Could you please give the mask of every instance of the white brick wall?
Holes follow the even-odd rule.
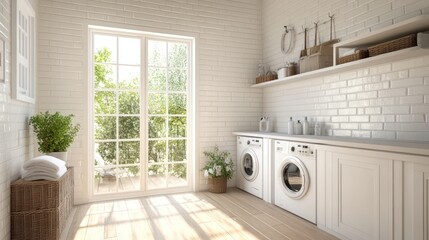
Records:
[[[198,105],[197,146],[197,162],[203,163],[202,151],[217,144],[222,148],[230,150],[235,157],[236,141],[231,131],[255,129],[262,110],[262,90],[249,88],[257,72],[256,65],[262,57],[260,0],[223,0],[219,1],[209,0],[193,0],[189,1],[175,0],[164,1],[150,0],[143,1],[121,0],[105,0],[101,1],[83,0],[76,1],[62,0],[40,0],[38,39],[38,72],[39,76],[38,89],[38,111],[55,110],[75,114],[77,120],[82,126],[78,139],[72,147],[69,156],[71,165],[75,166],[75,198],[78,203],[87,201],[87,190],[88,180],[86,175],[88,166],[87,152],[88,148],[87,136],[88,132],[87,96],[88,81],[86,61],[87,57],[87,24],[112,26],[170,33],[186,32],[198,36],[197,49],[198,56],[197,67],[199,74],[196,79],[198,87],[197,98]],[[196,186],[205,188],[204,178],[200,180]],[[201,178],[202,174],[197,168],[196,173]]]
[[[11,98],[11,23],[11,0],[2,0],[0,3],[0,38],[4,40],[6,45],[5,64],[6,73],[5,82],[0,82],[0,239],[5,240],[10,239],[10,184],[20,177],[20,170],[23,162],[31,158],[34,142],[30,136],[29,132],[29,128],[27,124],[28,117],[34,113],[35,105],[17,101]],[[31,1],[34,6],[36,6],[36,1]]]
[[[274,117],[276,121],[275,131],[287,132],[287,122],[290,116],[303,120],[306,115],[313,121],[325,121],[325,134],[339,136],[394,139],[403,140],[424,140],[429,141],[429,55],[424,56],[342,73],[264,89],[263,96],[263,108],[264,114]],[[284,25],[292,26],[301,33],[301,26],[313,27],[313,22],[318,20],[322,22],[328,20],[328,13],[335,14],[335,36],[343,40],[363,34],[417,15],[429,13],[429,0],[394,0],[342,1],[327,0],[321,1],[298,1],[264,0],[262,4],[263,58],[265,63],[275,69],[281,66],[287,61],[298,61],[299,52],[303,47],[303,34],[297,35],[294,50],[291,54],[285,56],[281,54],[279,44]],[[321,42],[329,40],[329,23],[320,27],[319,33]],[[314,30],[310,30],[309,38],[311,42],[309,46],[313,46],[314,36]]]

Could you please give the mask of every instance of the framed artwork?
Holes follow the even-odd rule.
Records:
[[[35,103],[36,72],[35,69],[35,45],[36,41],[35,30],[36,25],[35,20],[35,12],[28,0],[17,0],[12,2],[12,52],[12,70],[11,74],[12,96],[16,99],[24,102]]]
[[[4,39],[0,37],[0,82],[5,82],[5,53],[6,55],[5,43]]]

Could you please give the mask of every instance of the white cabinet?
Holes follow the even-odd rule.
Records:
[[[421,156],[409,154],[399,154],[395,153],[329,146],[320,146],[317,153],[317,226],[343,239],[392,239],[397,240],[402,239],[425,240],[429,239],[429,156]]]
[[[428,157],[424,163],[416,163],[408,162],[404,164],[404,239],[423,240],[429,239],[429,209],[428,211],[429,203],[429,159]]]
[[[317,194],[318,198],[317,213],[317,223],[319,227],[328,231],[344,239],[393,239],[393,197],[393,161],[376,152],[336,147],[322,147],[318,150],[317,165]]]

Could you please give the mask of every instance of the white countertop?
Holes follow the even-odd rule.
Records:
[[[400,141],[377,139],[355,138],[341,137],[325,136],[303,135],[289,135],[284,133],[270,132],[264,132],[251,131],[247,132],[233,132],[234,135],[257,137],[275,139],[293,141],[304,142],[325,145],[345,147],[391,152],[399,153],[403,153],[417,155],[429,156],[429,142],[421,141]]]

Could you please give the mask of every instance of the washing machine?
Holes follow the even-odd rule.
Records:
[[[316,223],[316,146],[311,144],[296,142],[292,142],[276,140],[274,148],[274,184],[274,204],[292,213],[313,223]]]
[[[262,198],[263,191],[262,166],[263,168],[262,161],[263,152],[262,149],[262,138],[249,137],[241,136],[237,136],[237,187],[247,192],[260,198]]]

